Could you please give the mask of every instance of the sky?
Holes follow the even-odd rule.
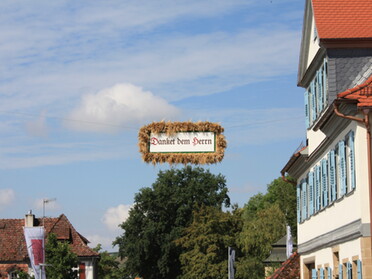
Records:
[[[127,217],[135,195],[142,187],[151,187],[159,171],[183,166],[149,165],[142,161],[138,146],[138,132],[141,127],[156,121],[209,121],[221,124],[228,144],[223,162],[213,165],[202,166],[211,172],[225,176],[231,202],[243,207],[254,194],[266,191],[266,186],[274,179],[280,176],[280,172],[298,146],[305,141],[305,123],[303,109],[303,89],[296,86],[304,1],[291,0],[177,0],[37,1],[2,0],[0,7],[0,218],[22,218],[31,209],[37,218],[43,216],[43,199],[57,199],[45,204],[45,216],[56,217],[64,213],[76,229],[90,241],[93,248],[99,242],[107,251],[116,251],[110,243],[124,232],[118,227]]]

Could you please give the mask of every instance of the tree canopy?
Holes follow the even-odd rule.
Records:
[[[151,187],[143,188],[135,195],[135,201],[128,218],[121,226],[125,232],[113,242],[119,246],[120,257],[126,258],[126,270],[133,276],[138,276],[148,279],[170,279],[181,278],[181,269],[180,256],[183,251],[182,246],[176,245],[175,241],[181,237],[184,229],[192,223],[193,210],[201,206],[207,206],[221,209],[223,205],[230,206],[230,201],[227,192],[225,176],[212,174],[207,170],[197,167],[188,166],[182,169],[173,169],[165,171],[160,171],[156,180]]]
[[[78,259],[76,254],[71,251],[68,242],[61,242],[57,241],[56,235],[52,233],[48,235],[47,241],[45,246],[46,260],[47,265],[46,270],[47,278],[54,279],[78,279],[77,270],[72,270],[78,266]]]
[[[184,248],[184,252],[180,255],[180,259],[182,266],[182,279],[192,279],[196,278],[203,279],[225,279],[228,275],[228,270],[227,265],[228,261],[227,256],[228,247],[235,247],[236,236],[241,231],[241,225],[240,210],[236,209],[232,212],[224,212],[218,208],[208,207],[202,207],[193,211],[193,222],[184,231],[184,235],[175,242]]]
[[[295,236],[297,231],[296,214],[296,189],[292,184],[285,182],[280,178],[273,181],[267,186],[267,194],[258,194],[252,197],[245,206],[242,216],[243,218],[243,228],[238,239],[238,246],[242,251],[243,257],[238,259],[237,268],[237,274],[236,278],[246,279],[264,278],[264,266],[262,262],[269,256],[271,249],[271,245],[285,235],[286,231],[286,225],[289,224],[292,230],[292,235]]]

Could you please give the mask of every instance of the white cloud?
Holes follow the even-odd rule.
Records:
[[[38,119],[31,121],[27,122],[26,127],[29,134],[33,136],[39,137],[43,137],[43,138],[47,137],[48,133],[48,129],[46,121],[45,112],[43,112],[39,117]]]
[[[151,121],[157,121],[165,119],[171,119],[176,116],[179,112],[177,108],[169,104],[163,99],[137,86],[126,83],[124,84],[118,84],[110,88],[106,88],[95,94],[84,95],[81,102],[81,105],[70,113],[68,118],[77,121],[65,121],[65,124],[69,127],[77,130],[101,132],[111,132],[125,129],[134,124],[145,123]]]
[[[129,210],[131,209],[132,205],[126,205],[122,204],[115,207],[111,207],[107,209],[102,220],[104,224],[108,227],[109,230],[114,231],[118,231],[119,227],[118,226],[126,220],[129,216]]]
[[[9,189],[0,189],[0,207],[3,207],[8,205],[12,203],[15,198],[15,194],[14,190],[7,188]]]
[[[89,245],[91,248],[95,248],[98,244],[101,244],[102,246],[102,250],[111,252],[112,251],[117,250],[117,248],[113,250],[112,243],[115,239],[115,237],[102,236],[102,235],[95,234],[93,235],[86,235],[86,238],[90,241]]]

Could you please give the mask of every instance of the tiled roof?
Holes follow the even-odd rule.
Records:
[[[357,106],[360,107],[371,107],[372,105],[372,74],[364,83],[353,88],[347,90],[338,94],[338,98],[345,99],[353,100],[357,100],[358,101]]]
[[[312,0],[314,16],[318,34],[321,39],[337,39],[368,38],[372,38],[372,0]]]
[[[299,279],[300,277],[300,258],[299,253],[295,252],[281,265],[281,267],[276,270],[275,271],[271,276],[267,277],[267,279]]]
[[[25,224],[24,219],[0,219],[0,262],[17,261],[23,261],[28,258],[23,228]],[[69,240],[71,249],[75,253],[80,257],[96,256],[99,254],[87,246],[87,240],[77,232],[64,214],[63,214],[56,218],[44,218],[45,229],[47,234],[52,233],[56,234],[58,240]],[[43,224],[42,218],[36,218],[34,222],[35,227]]]

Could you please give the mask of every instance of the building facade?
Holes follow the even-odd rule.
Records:
[[[300,258],[301,278],[337,278],[341,279],[372,278],[371,244],[372,192],[371,157],[372,84],[372,0],[306,0],[298,76],[298,85],[304,88],[304,105],[307,143],[292,156],[281,172],[283,176],[289,175],[297,180],[297,210],[298,232],[297,241]]]
[[[17,272],[22,271],[33,275],[33,274],[27,250],[23,227],[31,227],[44,225],[46,235],[52,233],[56,235],[58,241],[69,243],[70,248],[78,257],[79,262],[78,273],[80,279],[97,279],[97,274],[96,265],[100,255],[87,246],[88,240],[76,231],[65,215],[61,214],[58,218],[36,218],[32,213],[25,215],[25,219],[0,219],[0,279],[4,278],[9,279],[18,278]]]

